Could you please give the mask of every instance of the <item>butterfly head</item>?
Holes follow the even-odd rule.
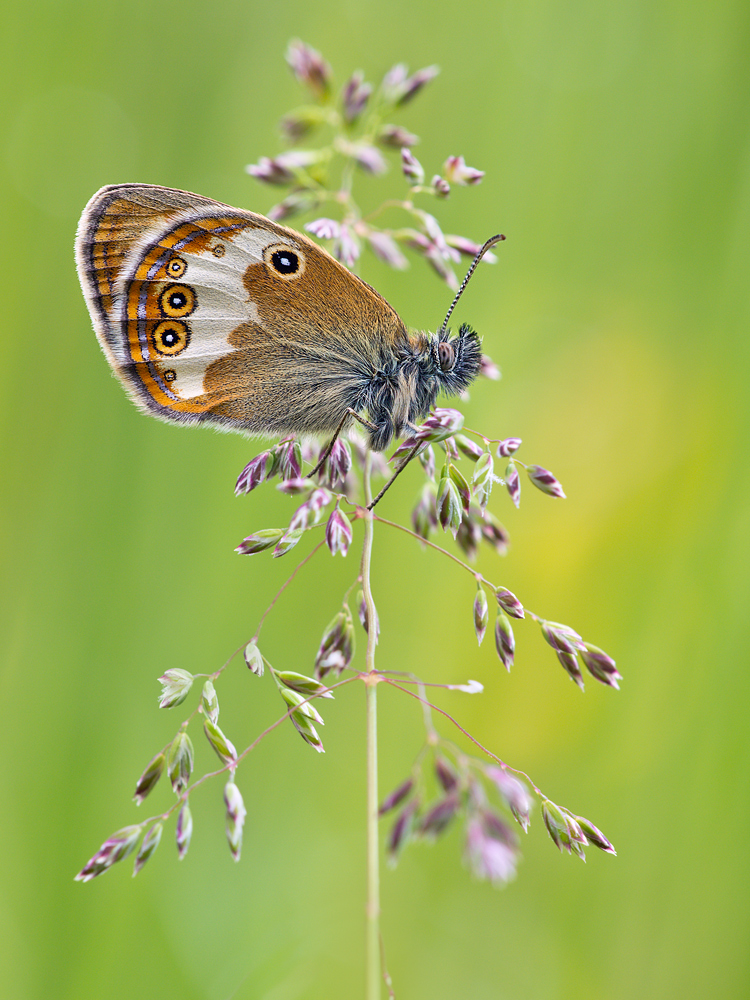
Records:
[[[475,331],[464,323],[455,337],[451,337],[447,325],[455,307],[480,261],[492,246],[505,239],[505,235],[499,234],[486,241],[478,251],[450,306],[447,314],[437,334],[412,336],[398,354],[393,372],[380,371],[370,384],[367,396],[363,403],[376,427],[370,434],[370,445],[376,450],[382,450],[388,446],[392,437],[401,433],[406,426],[425,416],[441,391],[451,394],[464,392],[480,371],[481,363],[481,342]]]
[[[476,332],[467,324],[462,324],[457,335],[452,338],[448,329],[442,329],[430,342],[431,352],[437,363],[435,377],[439,389],[449,394],[455,394],[465,391],[478,374],[481,367],[481,342]]]
[[[455,394],[465,391],[479,372],[481,364],[481,342],[476,332],[464,323],[455,337],[446,329],[442,329],[436,334],[414,334],[380,365],[376,375],[369,383],[362,399],[358,400],[358,409],[366,410],[374,428],[370,434],[370,446],[379,451],[387,448],[393,437],[402,434],[406,427],[424,418],[435,403],[440,392]]]

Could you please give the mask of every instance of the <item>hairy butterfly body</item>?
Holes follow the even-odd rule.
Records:
[[[78,272],[100,344],[125,389],[141,409],[163,419],[188,423],[205,423],[250,434],[333,433],[351,409],[366,418],[372,448],[382,451],[406,426],[425,415],[441,390],[458,393],[467,387],[480,370],[480,338],[466,325],[452,339],[444,325],[438,334],[409,333],[395,310],[374,290],[307,237],[258,215],[185,192],[156,186],[131,184],[104,187],[90,201],[81,217],[75,246]]]

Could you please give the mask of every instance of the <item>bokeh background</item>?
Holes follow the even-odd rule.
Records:
[[[396,119],[423,137],[417,153],[430,174],[453,152],[487,172],[479,188],[457,189],[439,209],[445,229],[481,240],[500,229],[508,235],[498,267],[481,267],[456,316],[477,326],[505,378],[475,387],[466,423],[525,440],[520,457],[554,469],[569,495],[563,503],[525,488],[520,513],[500,494],[492,505],[512,533],[513,547],[503,565],[489,552],[478,565],[540,613],[571,625],[616,656],[625,679],[620,694],[590,682],[584,696],[568,681],[532,623],[519,623],[517,667],[507,677],[488,642],[478,651],[471,626],[472,583],[456,567],[381,529],[376,542],[374,584],[383,630],[379,663],[455,683],[475,676],[487,686],[482,697],[439,696],[479,738],[532,776],[550,797],[591,818],[615,841],[617,859],[590,851],[587,865],[557,854],[535,812],[518,878],[502,892],[473,881],[462,866],[457,831],[432,848],[414,847],[383,879],[383,939],[398,998],[740,998],[748,995],[748,597],[748,229],[750,221],[748,4],[578,0],[482,0],[466,5],[362,0],[66,3],[30,0],[3,9],[2,78],[2,584],[3,716],[0,945],[4,997],[289,1000],[361,996],[363,979],[364,720],[362,691],[352,685],[326,710],[325,757],[315,754],[286,726],[265,741],[238,772],[249,811],[242,862],[233,865],[224,839],[220,784],[208,784],[192,800],[196,829],[188,858],[178,864],[169,826],[161,847],[135,882],[129,861],[86,886],[71,878],[111,831],[143,816],[130,801],[135,778],[180,719],[156,708],[156,676],[169,667],[212,671],[246,638],[291,564],[232,552],[246,532],[284,522],[292,503],[271,490],[236,500],[233,480],[258,446],[237,436],[166,426],[140,415],[126,399],[98,349],[74,271],[72,247],[77,217],[102,184],[137,180],[184,188],[263,212],[277,199],[244,172],[244,165],[281,149],[275,122],[304,98],[282,59],[289,38],[299,36],[325,53],[341,82],[358,67],[376,82],[395,61],[442,66],[440,77]],[[275,665],[305,671],[357,565],[353,552],[346,561],[322,557],[290,588],[264,630],[264,650]],[[437,328],[449,293],[421,262],[399,274],[369,259],[362,270],[413,326]],[[237,665],[219,684],[223,726],[241,747],[279,714],[276,692]],[[382,790],[401,782],[423,738],[417,704],[384,691],[380,700]],[[414,469],[382,506],[385,516],[406,520],[420,483]],[[403,190],[396,163],[388,180],[360,189],[372,200]],[[197,735],[198,767],[212,766],[212,752]]]

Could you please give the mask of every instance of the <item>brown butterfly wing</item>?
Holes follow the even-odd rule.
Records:
[[[122,185],[102,189],[88,204],[80,223],[76,247],[79,274],[98,337],[113,368],[138,406],[165,419],[191,422],[204,421],[251,433],[334,430],[345,411],[408,336],[399,317],[382,297],[305,236],[258,216],[190,193],[146,185]]]

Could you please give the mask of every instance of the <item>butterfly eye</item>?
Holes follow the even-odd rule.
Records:
[[[453,347],[450,343],[443,341],[438,346],[438,357],[441,370],[445,372],[449,371],[455,366],[455,352]]]
[[[169,276],[173,278],[179,278],[183,276],[186,270],[187,266],[186,262],[181,258],[177,257],[173,257],[167,265],[166,270]]]
[[[169,356],[173,356],[182,352],[188,345],[190,338],[190,330],[186,323],[175,320],[167,320],[158,324],[154,330],[152,336],[153,345],[158,354]]]
[[[164,315],[175,318],[189,315],[194,309],[196,304],[194,291],[189,286],[181,284],[175,284],[167,287],[159,297],[159,306]]]
[[[278,275],[287,279],[299,277],[303,273],[305,265],[304,257],[300,252],[285,245],[276,245],[265,248],[264,259],[267,265]]]

